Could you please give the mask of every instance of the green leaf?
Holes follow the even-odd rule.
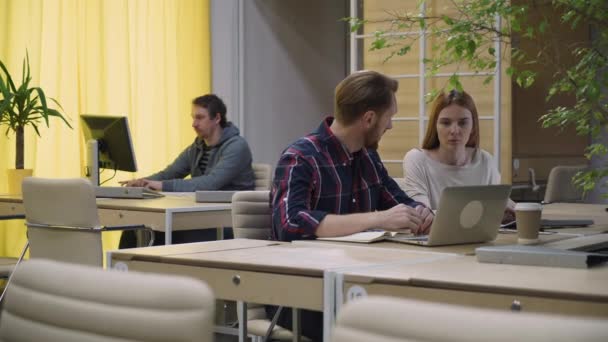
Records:
[[[451,87],[461,92],[463,91],[463,88],[461,83],[459,80],[459,76],[456,74],[452,74],[449,79],[449,83]]]
[[[469,40],[467,44],[467,50],[469,55],[472,56],[474,55],[477,47],[477,45],[474,40]]]
[[[546,19],[543,19],[539,25],[539,32],[544,34],[548,26],[548,23]]]
[[[0,61],[0,67],[3,71],[5,73],[6,81],[12,91],[15,92],[17,91],[15,85],[9,72],[8,71],[8,70],[2,61]]]
[[[397,55],[402,56],[406,54],[411,50],[411,46],[409,45],[407,46],[405,46],[398,50]]]
[[[386,47],[387,42],[386,38],[382,37],[380,38],[378,38],[373,41],[372,42],[372,46],[370,50],[378,50],[383,48]]]

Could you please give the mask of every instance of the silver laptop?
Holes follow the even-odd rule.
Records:
[[[430,230],[430,234],[426,236],[399,235],[386,239],[391,241],[429,246],[435,246],[487,242],[496,238],[504,212],[511,190],[510,185],[487,185],[482,186],[448,187],[442,193],[438,209]]]
[[[232,195],[237,191],[210,191],[204,190],[202,191],[196,191],[195,196],[196,202],[213,203],[218,203],[216,202],[225,203],[232,203]]]

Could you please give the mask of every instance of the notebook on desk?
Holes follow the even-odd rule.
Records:
[[[380,230],[369,230],[345,236],[337,237],[329,237],[317,238],[317,240],[326,241],[350,242],[359,243],[370,243],[379,241],[390,240],[390,238],[403,234],[410,236],[414,235],[410,233],[400,233],[388,231]]]
[[[96,197],[103,198],[117,198],[140,199],[144,199],[164,197],[165,196],[161,193],[142,187],[121,187],[97,186],[95,189]]]

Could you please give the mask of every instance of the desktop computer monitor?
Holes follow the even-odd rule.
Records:
[[[99,172],[100,168],[135,172],[137,169],[127,118],[122,116],[81,115],[84,135],[87,146],[87,163],[85,173],[94,185],[100,185]]]

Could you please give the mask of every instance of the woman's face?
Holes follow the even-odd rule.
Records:
[[[440,111],[437,122],[437,130],[439,142],[441,148],[455,149],[456,148],[465,147],[473,130],[473,124],[472,113],[467,109],[456,104],[452,104]]]

